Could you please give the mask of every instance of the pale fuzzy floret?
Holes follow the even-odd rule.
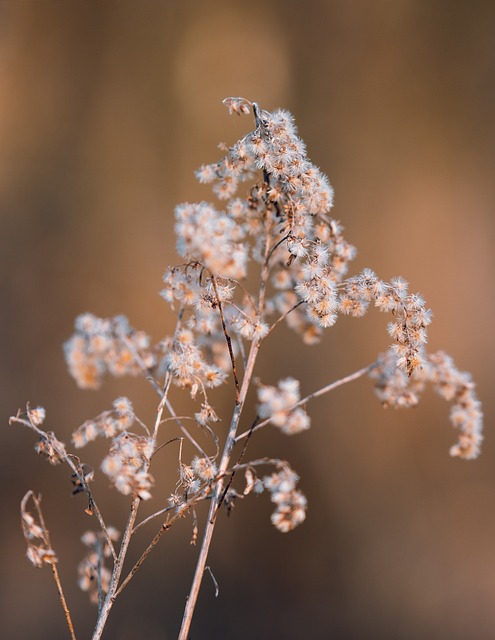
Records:
[[[480,403],[476,396],[475,387],[470,375],[457,369],[451,357],[441,351],[429,356],[429,377],[437,392],[448,401],[453,401],[450,417],[454,427],[460,430],[458,443],[450,448],[451,455],[467,459],[473,459],[479,455],[481,443],[483,439],[482,432],[483,415]]]
[[[41,516],[39,524],[35,519],[30,512],[26,510],[26,499],[21,502],[21,524],[25,540],[27,544],[27,557],[33,566],[40,568],[45,564],[53,564],[59,561],[55,551],[49,545],[49,532],[44,526]],[[39,500],[34,498],[34,501],[38,511],[38,515],[40,515],[39,506]]]
[[[271,517],[272,524],[280,531],[285,533],[293,529],[304,521],[306,515],[307,501],[305,497],[296,487],[299,477],[294,471],[287,466],[283,466],[280,470],[274,473],[270,476],[265,476],[262,481],[263,485],[271,493],[271,500],[278,506]]]
[[[37,524],[34,518],[31,513],[26,511],[21,514],[22,523],[24,534],[27,539],[33,539],[38,538],[42,539],[45,534],[44,530],[41,526]]]
[[[217,468],[214,462],[213,462],[208,458],[196,456],[192,461],[191,467],[194,473],[199,479],[203,481],[210,482],[214,479],[217,473]]]
[[[121,493],[125,495],[135,495],[146,501],[151,497],[150,489],[153,484],[153,479],[147,470],[148,464],[154,448],[153,439],[135,436],[130,434],[123,434],[113,439],[109,454],[104,459],[101,466],[102,471],[108,476],[112,485]]]
[[[167,352],[163,360],[163,367],[172,374],[174,383],[178,386],[190,389],[190,393],[194,398],[200,388],[213,388],[222,384],[226,378],[226,373],[217,366],[207,362],[202,351],[195,342],[198,338],[191,330],[180,330],[177,335],[176,339],[169,344]],[[213,336],[203,336],[211,348],[217,343],[217,338]],[[222,339],[223,348],[226,340]]]
[[[375,391],[377,395],[384,407],[405,408],[418,405],[420,395],[424,388],[426,380],[425,371],[416,372],[413,376],[409,377],[402,369],[397,366],[397,357],[390,351],[380,358],[379,365],[371,370],[370,377],[376,380]]]
[[[76,448],[80,448],[100,437],[109,438],[113,438],[119,434],[131,428],[136,419],[132,405],[129,399],[125,397],[119,397],[114,402],[114,411],[104,411],[94,418],[86,421],[76,429],[72,436],[72,440]]]
[[[262,340],[268,333],[270,328],[268,324],[258,321],[254,321],[247,317],[243,317],[232,323],[234,327],[236,327],[240,335],[247,340]]]
[[[197,306],[203,293],[203,290],[200,284],[199,277],[195,273],[194,268],[186,270],[179,268],[171,268],[166,271],[163,277],[165,287],[161,293],[162,297],[171,304],[176,300],[185,306]]]
[[[424,366],[424,346],[427,341],[427,327],[431,321],[431,312],[425,308],[423,298],[417,294],[408,294],[408,283],[402,278],[393,278],[390,283],[382,282],[370,269],[365,269],[360,275],[350,278],[343,282],[341,286],[342,292],[339,299],[339,312],[357,317],[364,315],[368,308],[369,302],[373,300],[379,311],[392,312],[394,316],[394,321],[389,323],[387,328],[389,335],[397,342],[391,348],[396,356],[396,364],[409,376]]]
[[[208,426],[209,422],[216,422],[220,421],[220,419],[214,410],[209,404],[208,402],[204,402],[201,407],[201,411],[194,414],[194,417],[198,424],[204,427]]]
[[[45,564],[50,564],[58,562],[58,558],[54,550],[41,546],[33,545],[29,545],[26,554],[29,561],[36,567],[41,568]]]
[[[126,397],[122,396],[113,401],[113,405],[117,413],[121,417],[130,417],[134,418],[134,410],[131,401]]]
[[[310,420],[304,409],[300,407],[295,407],[300,398],[299,387],[299,382],[291,377],[280,381],[278,387],[261,385],[258,390],[258,399],[260,403],[258,407],[258,415],[262,418],[268,418],[273,425],[281,429],[282,432],[288,435],[292,435],[301,431],[308,429],[310,425]]]
[[[30,421],[34,426],[38,427],[42,425],[46,417],[46,412],[44,408],[39,406],[34,409],[28,409],[28,417]]]
[[[307,413],[303,409],[299,407],[294,410],[295,411],[290,412],[283,424],[281,426],[281,430],[284,434],[288,435],[292,435],[308,429],[310,428],[310,419]]]
[[[307,501],[304,495],[298,491],[294,491],[286,495],[271,516],[271,522],[277,529],[283,533],[287,533],[303,522],[306,517]]]
[[[243,278],[246,274],[248,254],[247,247],[239,242],[240,229],[226,213],[215,209],[211,204],[203,203],[178,205],[175,211],[176,221],[175,230],[178,237],[177,246],[178,253],[188,260],[193,260],[203,263],[214,274],[238,279]]]

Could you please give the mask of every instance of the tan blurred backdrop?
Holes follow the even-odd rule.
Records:
[[[79,638],[89,638],[96,613],[76,587],[76,564],[85,552],[78,538],[92,524],[79,497],[71,498],[65,469],[51,468],[34,454],[32,435],[7,425],[7,417],[28,401],[46,406],[49,424],[67,443],[75,426],[108,407],[115,396],[128,393],[144,420],[152,420],[155,398],[142,381],[109,381],[100,392],[79,392],[65,370],[60,344],[71,335],[74,317],[85,310],[107,317],[123,313],[157,340],[170,330],[173,319],[158,295],[163,269],[176,261],[172,225],[174,203],[211,197],[207,189],[194,183],[193,169],[218,158],[217,142],[232,142],[251,126],[247,119],[230,119],[220,101],[228,95],[244,95],[270,109],[280,105],[293,111],[312,160],[328,174],[336,192],[335,216],[346,226],[346,237],[360,249],[354,268],[372,267],[385,279],[400,274],[425,296],[435,315],[429,348],[450,351],[461,369],[473,372],[486,415],[486,444],[480,460],[471,463],[450,459],[447,451],[456,438],[448,422],[449,407],[430,392],[413,412],[382,411],[369,381],[362,380],[312,405],[313,429],[291,440],[267,431],[253,445],[252,454],[286,456],[299,473],[310,505],[306,524],[288,536],[277,533],[269,523],[270,506],[267,496],[244,502],[220,522],[209,562],[221,590],[216,600],[211,580],[204,580],[191,639],[263,638],[484,640],[495,637],[495,447],[491,434],[493,410],[494,224],[495,2],[444,0],[252,0],[248,2],[202,0],[0,1],[0,159],[1,327],[0,394],[2,422],[1,637],[39,640],[68,637],[49,571],[28,566],[18,520],[18,501],[29,487],[41,492]],[[115,606],[106,639],[176,638],[197,552],[189,543],[189,520],[173,529]],[[318,348],[303,348],[296,337],[283,330],[256,371],[266,383],[291,374],[301,379],[304,393],[367,364],[387,345],[386,317],[373,313],[361,320],[341,319]],[[106,484],[101,478],[94,487],[115,526],[123,526],[125,500],[116,495],[105,498]],[[157,474],[161,501],[171,493],[176,464],[175,454],[167,453]],[[143,547],[156,531],[151,524],[139,540]],[[228,409],[230,399],[218,397],[218,406]],[[99,455],[96,446],[85,457]]]

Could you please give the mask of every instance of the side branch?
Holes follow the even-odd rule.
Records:
[[[211,276],[211,280],[214,290],[216,298],[216,302],[219,312],[223,331],[227,344],[232,367],[236,397],[236,404],[238,404],[240,395],[240,387],[237,373],[237,369],[230,336],[228,333],[227,329],[221,301],[219,296],[215,277],[212,272]]]
[[[378,360],[370,365],[329,384],[322,388],[310,394],[293,405],[293,406],[287,409],[291,411],[305,404],[314,398],[321,396],[341,386],[357,379],[368,373],[378,365]],[[270,423],[270,418],[267,418],[255,426],[240,434],[235,439],[236,443],[246,437],[250,437],[253,432],[257,431]]]
[[[76,637],[70,613],[63,590],[56,563],[57,559],[54,555],[51,557],[47,555],[45,562],[50,563],[61,605],[63,609],[67,624],[72,640],[76,640]],[[41,507],[41,496],[36,497],[32,491],[28,491],[21,502],[21,514],[26,513],[26,505],[29,499],[31,498],[37,513],[41,529],[41,534],[46,548],[52,550],[50,535],[45,522]]]
[[[9,424],[16,423],[26,426],[32,430],[45,442],[51,441],[51,445],[61,461],[64,461],[71,469],[73,473],[73,477],[77,478],[89,502],[89,510],[86,512],[91,515],[95,514],[106,541],[111,551],[114,562],[116,561],[117,557],[114,546],[109,534],[101,513],[93,497],[92,493],[80,464],[79,458],[72,454],[68,454],[62,444],[54,440],[50,440],[49,435],[44,431],[38,427],[30,420],[26,420],[20,417],[20,409],[16,416],[12,416],[9,420]],[[72,459],[76,459],[77,465]]]

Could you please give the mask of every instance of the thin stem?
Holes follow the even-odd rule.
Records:
[[[187,640],[192,619],[205,569],[216,520],[215,516],[219,502],[223,492],[224,481],[222,477],[227,469],[235,442],[235,437],[240,418],[252,377],[255,363],[261,343],[256,341],[252,343],[240,392],[238,401],[235,406],[228,434],[219,467],[218,474],[220,480],[216,483],[210,507],[194,576],[189,595],[186,604],[178,640]]]
[[[182,442],[183,438],[181,436],[177,436],[175,437],[170,439],[166,442],[155,448],[153,452],[151,457],[154,457],[158,451],[172,443],[178,441]],[[167,420],[165,420],[161,422],[165,422]]]
[[[258,339],[252,342],[244,373],[242,384],[239,393],[236,377],[236,402],[218,471],[220,479],[216,484],[214,490],[193,580],[185,608],[178,640],[187,640],[205,568],[216,520],[217,511],[223,495],[224,483],[222,476],[228,468],[233,449],[235,445],[238,426],[248,391],[250,387],[256,360],[262,341]],[[258,318],[262,319],[264,310],[267,284],[269,273],[268,257],[270,252],[271,218],[267,210],[264,220],[265,245],[264,258],[261,270],[257,312]],[[257,105],[253,102],[253,109],[257,125],[261,122],[260,112]],[[215,281],[212,274],[213,283],[216,291]],[[223,314],[221,314],[222,324],[224,324]],[[230,340],[227,340],[230,350],[231,348]],[[269,183],[269,176],[264,178]],[[234,368],[234,378],[236,373]]]
[[[250,294],[243,284],[237,280],[233,279],[234,278],[229,278],[228,280],[238,286],[243,292],[246,298],[249,302],[252,307],[254,312],[256,312],[256,306]],[[232,302],[229,304],[233,304]],[[239,311],[241,311],[240,308]]]
[[[138,364],[146,378],[150,383],[157,394],[162,397],[163,393],[163,389],[153,376],[149,375],[149,371],[139,353],[131,342],[126,337],[122,337],[123,340],[126,345],[132,352]],[[206,458],[206,454],[201,447],[181,422],[181,418],[177,417],[171,405],[167,395],[165,402],[167,409],[173,418],[177,423],[180,429],[185,436],[198,451]],[[181,321],[181,317],[179,317],[175,333],[176,333]]]
[[[304,301],[300,301],[297,303],[287,311],[280,316],[271,326],[268,332],[265,337],[265,338],[284,320],[287,316],[301,305],[304,304]]]
[[[267,257],[268,259],[269,260],[277,248],[285,241],[290,237],[290,233],[288,234],[287,234],[282,238],[275,244],[272,247]]]
[[[98,556],[97,567],[97,578],[98,582],[97,586],[98,590],[98,617],[101,613],[101,611],[103,604],[103,600],[104,598],[102,584],[102,576],[103,550],[103,546],[100,540],[97,540],[96,548]]]
[[[217,507],[215,517],[223,502],[231,485],[236,472],[236,470],[239,466],[246,453],[250,438],[251,435],[258,419],[257,415],[253,422],[250,430],[236,464],[232,468],[232,472],[228,481],[226,484],[223,492]]]
[[[135,526],[133,530],[133,534],[135,534],[137,530],[152,520],[159,516],[169,512],[175,508],[174,506],[169,506],[167,507],[163,507],[165,508],[159,510],[147,517],[143,519],[140,523]]]
[[[55,581],[59,597],[61,603],[72,640],[76,640],[76,637],[70,613],[63,590],[55,559],[50,562],[52,573]],[[31,498],[35,506],[43,533],[44,543],[48,549],[52,549],[50,537],[44,518],[41,507],[41,496],[36,497],[32,491],[28,491],[21,502],[21,508],[23,513],[26,509],[27,501]]]
[[[221,301],[218,292],[215,276],[211,273],[211,280],[214,290],[216,298],[216,302],[219,312],[223,331],[228,348],[232,369],[235,387],[236,397],[236,403],[238,402],[240,390],[236,364],[234,353],[233,354],[232,342],[227,330],[226,324]]]
[[[184,516],[184,513],[194,506],[197,503],[204,499],[207,499],[210,491],[209,487],[206,487],[204,492],[200,495],[195,496],[181,507],[172,518],[168,517],[152,540],[116,591],[114,597],[114,601],[134,576],[152,550],[157,544],[164,533],[169,530],[176,521]],[[159,512],[158,512],[147,518],[134,528],[133,533],[141,526],[161,513],[168,511],[175,507],[169,507]]]
[[[305,404],[311,400],[327,393],[341,386],[357,379],[368,373],[379,364],[377,361],[345,377],[333,382],[301,399],[286,411],[291,411]],[[254,432],[259,430],[271,422],[269,417],[255,426],[237,436],[235,441],[237,442],[244,438],[249,436]]]
[[[154,547],[155,547],[158,542],[163,534],[171,527],[171,524],[165,522],[160,529],[134,566],[116,591],[113,597],[114,601],[117,598],[133,577]]]
[[[165,404],[167,409],[173,418],[177,423],[181,431],[184,435],[195,448],[201,453],[203,457],[208,457],[207,455],[199,444],[190,433],[182,423],[180,418],[178,417],[168,399],[167,399]]]
[[[123,565],[130,542],[133,527],[141,498],[137,497],[132,500],[130,513],[127,522],[117,560],[114,566],[108,592],[103,604],[95,629],[93,633],[92,640],[99,640],[101,637],[114,601],[118,583],[123,569]]]
[[[51,562],[51,567],[61,603],[72,640],[77,640],[74,629],[70,614],[63,591],[57,568],[55,562]]]
[[[116,561],[117,557],[113,543],[108,532],[108,530],[100,511],[94,499],[90,488],[83,472],[80,467],[80,460],[77,456],[67,453],[64,448],[57,445],[57,442],[52,442],[53,447],[62,460],[72,469],[74,475],[79,481],[89,502],[89,514],[95,514],[106,541],[111,551],[114,562]],[[26,426],[31,429],[40,436],[43,440],[49,441],[48,434],[40,429],[29,420],[20,418],[20,409],[16,416],[9,419],[9,425],[15,422]],[[78,461],[77,465],[73,462],[72,457]]]

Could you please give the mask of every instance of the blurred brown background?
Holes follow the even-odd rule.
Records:
[[[303,638],[358,640],[363,638],[482,640],[495,637],[495,447],[491,434],[493,409],[494,225],[495,2],[444,0],[288,0],[239,2],[216,0],[0,1],[0,148],[1,338],[0,393],[2,422],[1,625],[3,638],[65,638],[67,633],[48,567],[41,571],[28,566],[18,520],[18,501],[29,487],[41,492],[79,638],[89,638],[96,612],[77,589],[75,568],[84,551],[78,537],[91,525],[80,498],[70,498],[66,470],[51,467],[34,455],[32,434],[6,425],[9,416],[28,401],[47,407],[48,423],[67,443],[75,426],[109,406],[115,396],[128,393],[143,419],[152,420],[156,399],[142,381],[109,381],[101,392],[80,392],[66,372],[60,344],[71,335],[75,315],[87,310],[106,317],[123,313],[157,340],[170,330],[172,317],[158,294],[164,267],[175,262],[172,216],[174,203],[211,197],[209,190],[194,183],[193,169],[218,158],[217,142],[232,142],[251,127],[249,120],[229,118],[220,99],[241,94],[269,109],[282,106],[293,111],[312,160],[328,174],[336,192],[335,214],[359,251],[354,270],[370,265],[384,279],[400,274],[425,296],[436,316],[430,332],[430,350],[445,349],[476,378],[486,417],[486,444],[476,463],[450,459],[447,451],[456,438],[448,422],[449,407],[431,392],[417,409],[407,412],[382,411],[366,379],[313,403],[313,430],[291,439],[266,431],[253,444],[252,453],[285,456],[300,473],[310,507],[306,524],[291,534],[281,535],[268,523],[271,510],[267,495],[241,503],[229,519],[222,516],[209,562],[221,589],[217,600],[209,577],[204,582],[191,635],[192,639]],[[115,606],[106,639],[176,638],[197,552],[189,543],[190,520],[173,529]],[[301,379],[304,393],[369,363],[387,344],[386,317],[373,312],[363,320],[341,319],[318,348],[303,348],[293,334],[281,332],[256,372],[268,383],[291,374]],[[105,479],[94,485],[113,524],[123,526],[125,500],[115,494],[105,497]],[[157,473],[160,503],[172,490],[177,458],[170,449]],[[157,530],[152,523],[139,540],[141,549]],[[228,408],[231,398],[218,398],[217,406]],[[85,457],[98,459],[98,447],[91,448]]]

